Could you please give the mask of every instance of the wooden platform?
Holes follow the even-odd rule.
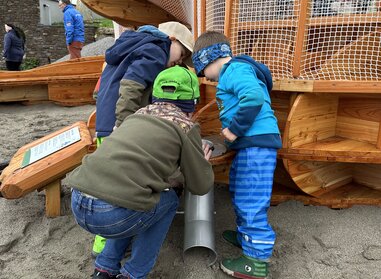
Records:
[[[17,101],[31,103],[49,101],[66,106],[72,106],[95,103],[92,94],[97,81],[101,73],[102,65],[104,61],[104,56],[96,56],[70,60],[47,65],[30,70],[17,72],[5,71],[0,71],[0,102],[13,102]]]

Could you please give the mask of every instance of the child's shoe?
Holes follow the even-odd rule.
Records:
[[[117,275],[111,275],[105,271],[101,271],[97,269],[95,269],[93,275],[92,274],[92,279],[116,279],[117,277]]]
[[[236,278],[251,279],[265,279],[268,275],[268,263],[257,260],[244,255],[236,259],[226,259],[221,262],[221,269],[226,273]]]
[[[223,237],[226,241],[239,248],[242,248],[241,244],[238,241],[237,236],[237,232],[232,230],[225,230],[222,234]]]
[[[105,246],[106,242],[106,238],[104,238],[98,235],[96,235],[94,241],[92,252],[92,257],[95,258],[101,253]]]

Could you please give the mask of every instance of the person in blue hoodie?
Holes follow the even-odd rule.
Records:
[[[167,22],[159,25],[158,28],[150,25],[141,26],[137,31],[131,30],[125,31],[105,53],[105,61],[107,64],[102,73],[100,80],[101,80],[96,102],[96,134],[98,146],[102,143],[103,139],[111,134],[113,130],[121,124],[126,117],[134,113],[139,109],[151,103],[151,97],[153,81],[160,72],[165,69],[180,64],[191,64],[191,53],[193,49],[193,36],[189,29],[183,24],[176,22]],[[106,240],[100,236],[96,236],[94,242],[92,254],[96,256],[103,250]]]
[[[4,25],[6,33],[4,37],[4,44],[3,57],[5,58],[7,70],[12,71],[19,71],[25,52],[24,48],[25,44],[25,35],[22,29],[12,24],[8,23]]]
[[[274,173],[276,164],[277,151],[282,145],[277,120],[271,107],[270,92],[272,88],[272,79],[270,70],[264,65],[257,62],[249,56],[242,55],[233,57],[228,39],[221,33],[211,31],[203,34],[196,40],[192,57],[193,62],[197,75],[203,75],[209,80],[218,81],[216,96],[222,128],[221,133],[231,149],[236,150],[236,154],[231,166],[229,176],[229,188],[236,217],[236,230],[228,230],[223,232],[223,238],[232,244],[242,249],[243,255],[235,259],[226,259],[221,262],[221,269],[228,274],[237,278],[266,278],[268,274],[268,262],[271,256],[275,240],[275,234],[268,222],[267,212],[270,205]]]
[[[81,51],[83,47],[85,40],[84,25],[83,18],[80,12],[76,10],[69,0],[59,0],[58,4],[60,9],[62,9],[64,16],[64,24],[66,40],[66,44],[70,55],[70,59],[81,58]]]

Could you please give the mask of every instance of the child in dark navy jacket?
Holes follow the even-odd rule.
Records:
[[[251,278],[255,279],[268,277],[268,262],[271,256],[275,240],[275,234],[268,222],[267,215],[272,191],[273,177],[276,164],[277,149],[281,148],[281,140],[276,118],[271,107],[270,92],[272,88],[272,80],[270,71],[266,66],[245,55],[233,57],[228,39],[223,34],[211,31],[201,35],[196,41],[192,58],[196,72],[210,80],[218,81],[216,97],[219,110],[219,115],[222,126],[222,133],[230,148],[238,151],[232,163],[229,176],[229,187],[236,216],[237,229],[233,231],[229,230],[223,232],[223,238],[234,245],[242,249],[243,255],[236,259],[227,259],[221,262],[221,270],[237,278]]]

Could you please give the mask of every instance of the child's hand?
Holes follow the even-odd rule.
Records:
[[[210,144],[204,143],[203,142],[202,146],[204,154],[204,158],[207,160],[209,160],[212,154],[212,150],[209,145]]]
[[[232,142],[236,140],[237,138],[237,136],[231,132],[228,128],[224,128],[221,133],[227,141]]]

